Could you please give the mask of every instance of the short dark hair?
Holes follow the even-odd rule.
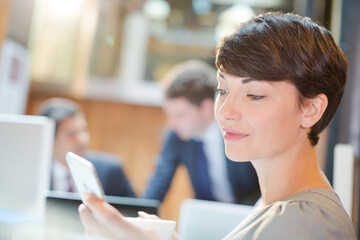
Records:
[[[39,115],[45,116],[50,118],[54,120],[55,122],[55,136],[56,136],[59,124],[64,120],[72,116],[79,114],[83,114],[83,113],[79,106],[74,102],[68,99],[62,98],[57,98],[53,97],[55,98],[50,98],[43,102],[39,110]]]
[[[166,85],[165,92],[165,98],[169,99],[173,98],[184,97],[191,103],[199,106],[204,99],[210,98],[214,98],[216,88],[217,88],[216,74],[216,70],[204,62],[199,60],[189,60],[176,65],[169,71],[164,80]]]
[[[328,105],[321,119],[312,127],[308,137],[314,147],[319,139],[318,134],[327,126],[334,115],[340,103],[345,88],[347,67],[347,61],[345,55],[335,42],[330,32],[310,19],[293,14],[276,13],[272,12],[258,16],[240,25],[236,32],[223,38],[217,45],[216,58],[216,67],[231,75],[241,77],[248,77],[259,80],[276,81],[288,80],[298,88],[300,105],[321,93],[326,95],[328,99]]]

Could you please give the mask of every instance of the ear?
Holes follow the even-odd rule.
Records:
[[[320,94],[311,99],[307,99],[305,105],[302,110],[303,110],[303,117],[302,121],[301,126],[305,128],[310,128],[318,122],[321,118],[327,107],[328,103],[328,99],[326,95],[324,94]]]

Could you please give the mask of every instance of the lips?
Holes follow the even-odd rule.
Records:
[[[223,130],[224,134],[224,140],[229,141],[238,141],[245,138],[249,136],[249,134],[247,134],[237,131],[229,129],[224,128]]]

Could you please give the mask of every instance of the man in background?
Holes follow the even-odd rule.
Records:
[[[77,191],[72,178],[65,158],[66,154],[70,151],[89,160],[93,164],[96,169],[103,187],[106,195],[119,196],[136,197],[124,173],[120,164],[120,160],[114,155],[109,153],[90,151],[88,148],[90,137],[87,127],[87,123],[84,114],[77,104],[68,99],[60,98],[50,98],[44,102],[40,108],[40,115],[46,116],[55,120],[55,136],[53,150],[53,157],[51,185],[51,190],[58,191],[72,192]]]
[[[214,119],[214,98],[217,85],[215,70],[203,62],[196,60],[189,60],[174,67],[165,78],[166,83],[164,108],[170,130],[165,141],[161,155],[158,161],[156,171],[149,183],[145,197],[152,199],[163,200],[169,188],[177,167],[181,164],[185,165],[189,174],[196,199],[209,200],[247,204],[254,204],[260,195],[258,181],[255,170],[250,162],[234,162],[226,158],[223,140],[220,130]]]

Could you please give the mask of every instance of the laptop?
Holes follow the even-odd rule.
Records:
[[[83,228],[79,217],[78,208],[82,202],[79,193],[64,192],[56,191],[49,191],[46,196],[46,231],[47,239],[82,239],[84,236]],[[158,210],[161,203],[157,200],[138,198],[111,196],[106,196],[107,203],[109,203],[121,212],[124,216],[131,217],[138,217],[137,211],[143,211],[152,214],[158,214]]]
[[[192,199],[185,199],[181,205],[178,227],[178,233],[183,240],[201,239],[214,240],[222,239],[243,220],[247,217],[254,208],[253,206],[238,204]]]
[[[20,213],[29,214],[40,218],[44,217],[45,209],[45,202],[44,193],[49,189],[50,177],[50,166],[51,162],[54,128],[54,123],[52,120],[42,116],[36,116],[9,114],[0,114],[0,196],[0,208],[19,212]]]

